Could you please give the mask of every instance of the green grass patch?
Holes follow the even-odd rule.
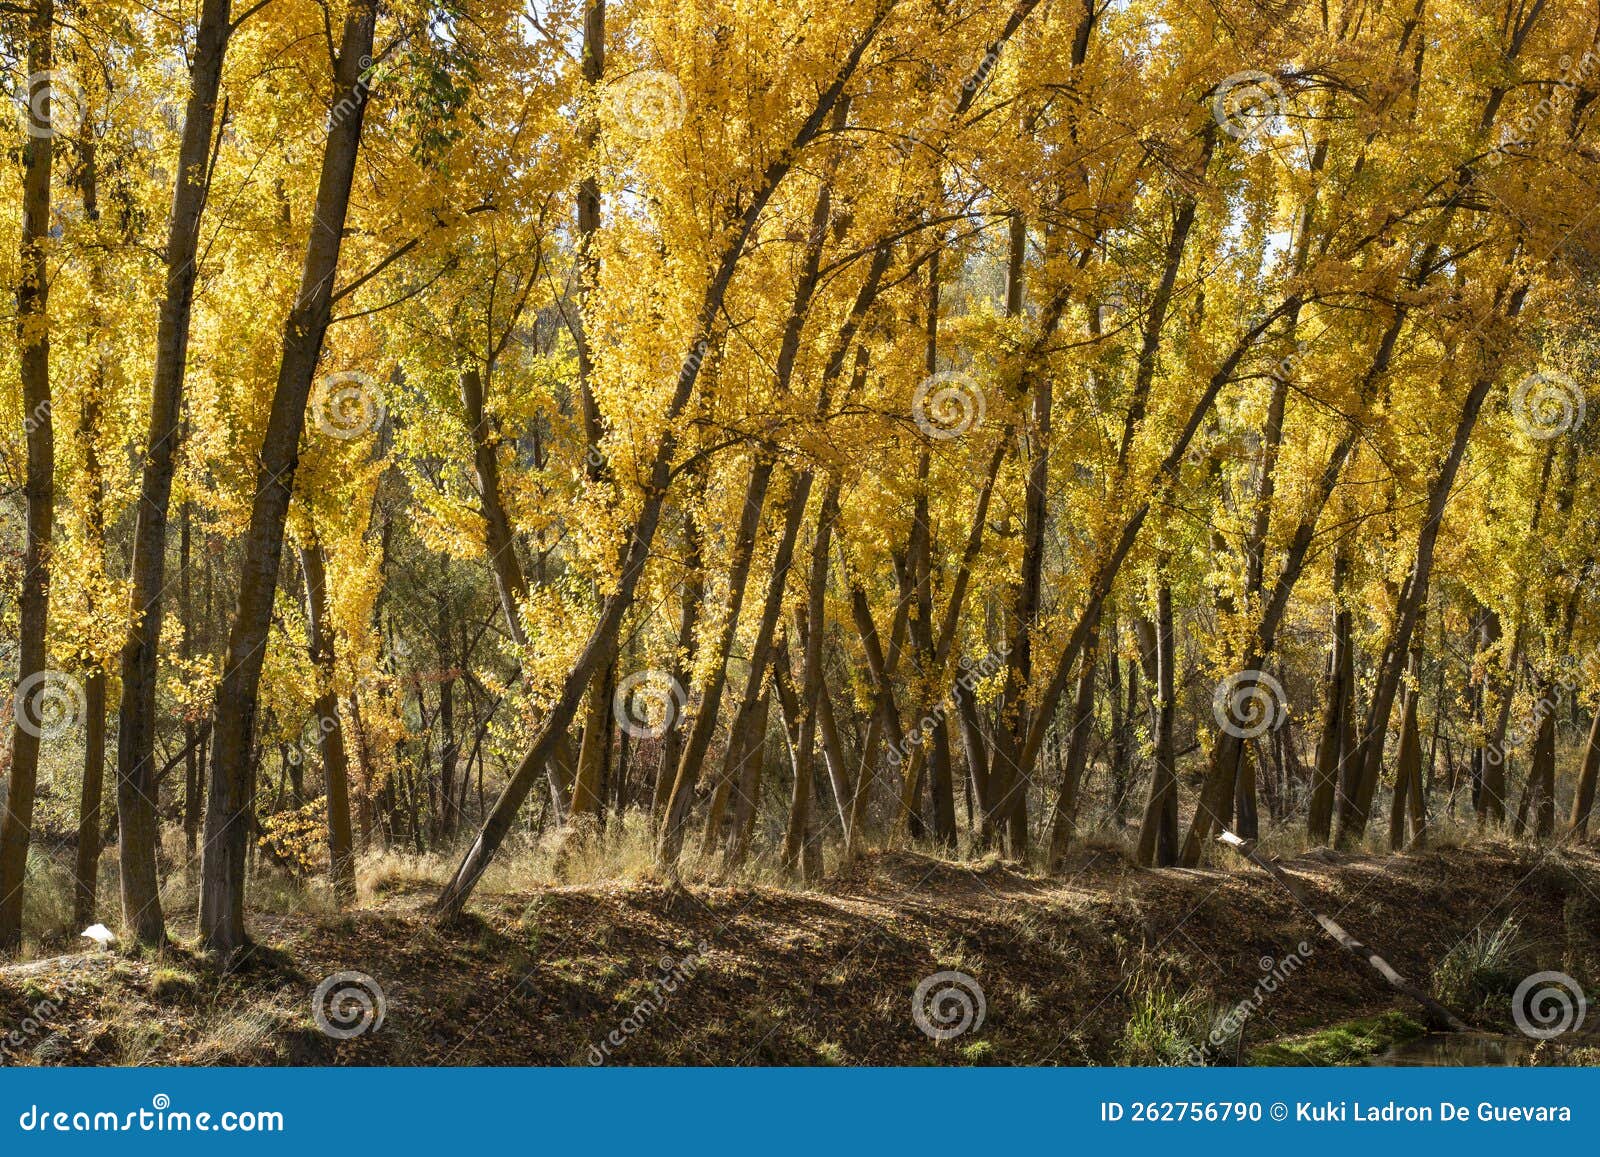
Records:
[[[1253,1066],[1325,1066],[1348,1065],[1382,1053],[1397,1044],[1426,1034],[1424,1026],[1401,1013],[1390,1011],[1374,1017],[1363,1018],[1336,1025],[1309,1035],[1258,1046],[1249,1051],[1249,1064]]]

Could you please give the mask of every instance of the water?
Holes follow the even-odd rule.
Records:
[[[1430,1033],[1392,1046],[1387,1052],[1368,1060],[1367,1065],[1389,1067],[1437,1067],[1450,1066],[1473,1067],[1508,1067],[1523,1064],[1541,1042],[1528,1038],[1475,1033]]]

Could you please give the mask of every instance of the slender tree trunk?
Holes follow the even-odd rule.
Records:
[[[1069,740],[1052,818],[1050,846],[1050,866],[1058,864],[1070,848],[1075,837],[1081,790],[1088,763],[1088,745],[1093,732],[1095,691],[1098,655],[1098,624],[1081,651],[1081,665],[1076,695],[1071,710]]]
[[[742,768],[753,761],[759,765],[768,710],[765,704],[765,677],[770,666],[774,636],[783,610],[783,600],[796,542],[813,481],[812,471],[804,470],[791,479],[791,489],[785,506],[785,516],[762,605],[756,636],[750,650],[748,675],[731,727],[724,765],[708,823],[708,836],[714,833],[728,794],[739,780]],[[743,800],[740,806],[749,807],[752,801]]]
[[[166,526],[178,445],[201,219],[209,191],[209,165],[223,62],[232,30],[230,0],[203,0],[193,51],[187,105],[177,165],[165,258],[166,284],[158,319],[149,420],[131,562],[131,624],[121,663],[122,686],[117,749],[117,801],[120,827],[119,848],[124,922],[142,944],[162,944],[166,938],[156,870],[156,846],[159,839],[154,762],[157,674],[165,588]]]
[[[692,510],[684,511],[685,573],[681,586],[679,628],[671,676],[678,689],[688,687],[695,654],[695,640],[705,593],[701,537]],[[682,719],[675,717],[662,737],[660,757],[656,773],[650,813],[652,820],[659,824],[670,794],[683,744]]]
[[[1348,556],[1341,550],[1335,556],[1333,585],[1335,608],[1332,645],[1324,688],[1324,716],[1316,757],[1307,822],[1308,837],[1314,842],[1325,845],[1331,838],[1332,820],[1340,770],[1345,753],[1343,744],[1350,727],[1353,688],[1347,680],[1347,673],[1353,671],[1351,648],[1353,640],[1351,611],[1343,604],[1344,579],[1348,571]]]
[[[329,609],[325,551],[315,540],[298,551],[305,583],[309,639],[308,648],[318,681],[318,692],[313,707],[319,755],[325,774],[330,876],[335,896],[342,905],[355,899],[354,849],[349,796],[346,748],[335,686],[335,647],[333,629],[328,621]]]
[[[26,524],[22,582],[18,605],[18,667],[8,795],[0,827],[0,954],[15,951],[21,947],[24,884],[36,792],[44,703],[52,677],[46,670],[50,554],[54,505],[54,436],[51,410],[49,282],[45,258],[50,227],[53,142],[48,109],[49,97],[37,91],[49,85],[53,58],[54,0],[35,0],[27,31],[28,93],[27,135],[21,146],[23,174],[22,228],[16,298],[16,334],[24,414]]]
[[[1425,517],[1419,533],[1412,571],[1405,584],[1395,626],[1387,646],[1354,758],[1360,770],[1361,799],[1364,806],[1380,771],[1390,717],[1400,678],[1429,581],[1437,539],[1448,498],[1485,399],[1498,377],[1498,357],[1491,367],[1481,372],[1469,391],[1451,444],[1430,482]],[[1512,289],[1502,315],[1508,323],[1519,315],[1527,288]],[[1357,839],[1364,833],[1368,808],[1358,807],[1350,834]]]
[[[86,926],[96,921],[103,780],[106,749],[106,725],[107,693],[105,672],[95,669],[86,680],[86,732],[84,770],[79,813],[78,844],[76,854],[74,924]]]
[[[1549,839],[1554,833],[1555,818],[1556,710],[1558,703],[1554,684],[1548,680],[1539,680],[1540,694],[1535,698],[1540,711],[1533,754],[1529,772],[1529,783],[1533,799],[1532,807],[1534,835],[1540,839]]]
[[[479,369],[474,365],[460,372],[458,383],[464,413],[474,444],[473,479],[484,521],[484,542],[501,607],[512,640],[520,646],[527,646],[527,637],[521,621],[521,605],[527,600],[528,588],[516,549],[500,488],[497,449],[498,440],[486,414],[483,381]]]
[[[823,666],[826,613],[826,594],[833,524],[838,517],[840,482],[831,480],[821,502],[811,550],[807,600],[803,610],[796,609],[802,644],[802,679],[795,736],[794,770],[795,776],[783,851],[783,861],[788,871],[804,873],[806,864],[804,853],[810,829],[818,719],[826,694]]]
[[[1582,762],[1574,793],[1573,806],[1569,822],[1573,834],[1580,839],[1586,839],[1595,797],[1597,780],[1600,776],[1600,708],[1596,708],[1585,744]]]
[[[728,657],[732,650],[760,523],[760,517],[775,462],[764,452],[758,455],[748,480],[740,523],[733,543],[729,567],[729,599],[711,670],[707,675],[683,747],[663,817],[657,852],[658,861],[668,865],[677,862],[701,769],[713,735],[726,682]]]
[[[817,720],[829,781],[842,831],[847,831],[849,824],[849,803],[854,797],[854,788],[844,744],[838,729],[825,670],[817,702]]]
[[[1032,632],[1040,607],[1044,543],[1048,513],[1049,439],[1053,400],[1052,379],[1046,372],[1029,373],[1025,382],[1031,393],[1031,407],[1024,445],[1030,457],[1024,496],[1023,556],[1010,610],[1006,675],[999,702],[985,826],[992,839],[1004,833],[1011,856],[1021,859],[1027,853],[1027,767],[1018,761],[1018,750],[1027,727],[1026,693],[1032,674]],[[1008,318],[1021,318],[1024,306],[1028,225],[1020,212],[1011,214],[1005,304]]]
[[[886,738],[892,749],[903,753],[906,746],[894,690],[894,680],[907,628],[909,605],[902,600],[898,605],[886,651],[878,631],[865,593],[859,584],[853,584],[851,601],[852,613],[875,692],[873,709],[861,755],[861,765],[857,776],[846,835],[846,859],[854,859],[862,847],[879,740]]]
[[[1175,636],[1171,585],[1164,580],[1158,589],[1156,638],[1157,694],[1155,735],[1156,739],[1150,793],[1141,829],[1138,853],[1139,862],[1147,866],[1168,867],[1176,862],[1178,851],[1178,808],[1174,730],[1176,714],[1175,687]]]
[[[96,922],[106,744],[107,678],[103,658],[96,654],[87,654],[88,668],[85,683],[86,730],[74,880],[74,924],[81,926]],[[82,532],[88,547],[96,584],[106,577],[105,481],[97,443],[106,388],[105,357],[97,358],[80,406],[77,437],[87,482]],[[97,138],[87,131],[80,145],[81,160],[80,179],[85,219],[92,223],[99,223]],[[90,259],[90,290],[97,296],[90,313],[95,337],[102,336],[106,324],[99,298],[106,292],[104,270],[99,258]],[[97,612],[96,599],[92,592],[85,608],[91,617]],[[184,758],[193,763],[192,733]],[[183,587],[186,605],[188,597],[188,578],[185,570]]]
[[[1391,851],[1402,851],[1408,847],[1406,828],[1412,798],[1421,799],[1421,741],[1419,717],[1424,637],[1423,623],[1419,620],[1410,651],[1408,679],[1402,713],[1400,742],[1397,757],[1395,786],[1391,806],[1389,839]],[[1424,834],[1420,825],[1413,823],[1410,846],[1419,846]]]
[[[440,737],[440,815],[439,820],[440,842],[447,846],[459,827],[455,784],[460,756],[460,745],[455,723],[455,678],[451,675],[455,665],[449,652],[449,617],[445,604],[441,599],[438,636],[440,641],[440,698],[439,715]]]
[[[255,496],[245,540],[237,608],[230,634],[213,729],[213,763],[207,811],[199,926],[203,945],[226,963],[247,943],[244,922],[245,871],[255,778],[250,759],[260,678],[271,621],[286,522],[309,394],[331,314],[335,282],[368,94],[366,72],[371,59],[377,0],[354,0],[347,13],[336,67],[335,108],[345,113],[332,121],[323,161],[301,284],[285,325],[280,369],[260,453]]]
[[[561,692],[455,874],[435,904],[436,919],[449,920],[459,913],[483,872],[508,833],[540,767],[568,725],[602,653],[613,643],[654,540],[678,442],[672,425],[690,400],[705,350],[733,273],[758,218],[799,154],[818,133],[889,12],[881,5],[866,29],[856,39],[836,78],[822,94],[786,152],[769,167],[743,209],[704,296],[695,339],[686,356],[676,391],[664,415],[664,431],[649,472],[644,504],[629,530],[617,588],[606,601],[590,639],[569,672]],[[674,803],[686,803],[675,782]],[[665,827],[674,828],[670,806]]]

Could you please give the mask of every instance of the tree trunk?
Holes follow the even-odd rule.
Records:
[[[107,682],[105,673],[96,668],[86,681],[86,736],[75,870],[74,924],[84,926],[94,923],[96,918],[98,872],[101,849],[100,838],[101,812],[106,745]]]
[[[739,615],[749,576],[761,512],[775,462],[763,451],[754,462],[747,485],[740,522],[732,547],[729,568],[729,595],[721,635],[713,655],[713,665],[701,690],[699,704],[688,731],[664,812],[656,858],[665,865],[677,862],[704,759],[714,732],[727,677],[727,663],[737,632]]]
[[[1424,521],[1419,532],[1413,567],[1402,593],[1397,620],[1385,652],[1354,759],[1360,770],[1361,806],[1357,808],[1350,836],[1358,839],[1365,831],[1370,794],[1380,769],[1393,704],[1431,574],[1434,551],[1448,498],[1484,401],[1498,377],[1498,358],[1474,380],[1463,407],[1451,445],[1440,463],[1429,486]],[[1519,315],[1527,288],[1512,290],[1502,315],[1508,323]]]
[[[245,867],[255,776],[250,759],[260,678],[270,627],[287,516],[309,394],[331,315],[334,287],[368,94],[366,75],[372,52],[377,0],[354,0],[347,13],[336,67],[335,108],[345,114],[332,120],[324,156],[300,288],[285,325],[279,374],[260,452],[256,487],[244,550],[238,597],[213,729],[213,763],[207,809],[199,929],[204,946],[226,963],[247,943],[244,922]]]
[[[1421,800],[1421,742],[1419,718],[1424,637],[1423,624],[1419,621],[1410,652],[1408,680],[1402,714],[1400,742],[1397,757],[1395,786],[1391,806],[1389,837],[1391,851],[1407,850],[1406,826],[1409,815],[1413,818],[1410,847],[1419,847],[1424,837],[1422,826],[1415,821],[1411,806],[1412,799]]]
[[[671,675],[674,684],[680,689],[687,687],[690,682],[695,653],[695,638],[705,594],[701,538],[693,513],[686,509],[684,513],[685,559],[685,575],[681,585],[679,627]],[[657,768],[650,811],[652,822],[659,823],[671,791],[683,742],[682,719],[674,717],[662,738],[660,756]]]
[[[1341,550],[1335,555],[1333,585],[1335,608],[1332,645],[1325,682],[1323,723],[1317,751],[1307,822],[1308,839],[1324,845],[1331,839],[1332,822],[1340,769],[1347,754],[1344,743],[1351,726],[1353,687],[1349,678],[1353,673],[1352,643],[1353,639],[1351,611],[1343,604],[1344,581],[1348,570],[1348,556]]]
[[[121,661],[122,695],[119,713],[117,760],[117,801],[120,829],[119,850],[124,921],[140,942],[157,945],[166,941],[156,868],[156,848],[159,838],[156,791],[153,780],[157,677],[165,588],[166,527],[178,444],[201,218],[209,191],[209,167],[221,73],[231,31],[230,0],[203,0],[195,42],[182,138],[179,151],[165,259],[166,285],[159,312],[149,420],[131,560],[131,625]]]
[[[678,442],[673,424],[688,403],[715,320],[719,316],[726,291],[755,223],[798,155],[818,133],[889,12],[881,5],[866,29],[857,38],[833,82],[820,95],[814,108],[783,155],[770,165],[744,207],[706,291],[698,319],[696,338],[687,352],[674,397],[663,415],[665,426],[648,475],[644,504],[626,536],[627,546],[616,591],[606,601],[590,639],[569,672],[558,698],[454,875],[435,904],[435,917],[443,922],[457,915],[510,829],[541,765],[568,725],[602,654],[614,641],[654,540]],[[674,802],[684,802],[675,782]],[[670,807],[665,826],[674,827]]]
[[[747,679],[731,726],[724,764],[708,822],[708,836],[712,836],[729,792],[735,790],[743,768],[752,761],[760,765],[768,710],[763,690],[771,659],[774,635],[783,609],[783,600],[798,533],[809,497],[814,475],[806,469],[792,479],[783,524],[769,576],[755,638],[750,649]],[[746,808],[754,805],[752,800],[740,800],[740,806]]]
[[[44,706],[53,681],[62,677],[46,671],[50,549],[54,511],[54,436],[51,410],[49,282],[45,257],[50,228],[53,143],[47,94],[53,58],[54,0],[35,0],[27,31],[28,134],[21,146],[24,191],[16,307],[16,333],[24,415],[26,528],[21,589],[18,601],[18,678],[15,695],[10,777],[5,811],[0,820],[0,953],[14,952],[21,947],[24,884],[35,801]]]
[[[1137,860],[1145,866],[1168,867],[1176,862],[1178,851],[1178,805],[1175,761],[1175,637],[1171,585],[1163,580],[1157,594],[1156,657],[1157,674],[1156,736],[1150,793],[1140,834]]]
[[[811,827],[812,790],[818,718],[826,692],[823,668],[827,584],[833,523],[838,517],[840,483],[833,479],[824,494],[812,543],[805,610],[796,610],[803,650],[801,684],[794,732],[794,782],[782,856],[786,871],[805,873],[804,851]]]
[[[894,692],[894,678],[907,628],[909,604],[899,601],[888,645],[885,650],[864,591],[859,584],[853,584],[851,600],[853,620],[861,640],[874,693],[874,704],[861,754],[861,765],[857,776],[846,833],[846,859],[852,859],[861,851],[879,741],[886,737],[891,748],[903,752],[906,745]]]
[[[1052,377],[1044,371],[1025,374],[1024,385],[1031,392],[1031,406],[1024,444],[1030,457],[1024,496],[1023,555],[1010,610],[1006,675],[999,701],[986,825],[991,838],[1005,834],[1011,856],[1021,859],[1027,852],[1027,791],[1029,767],[1020,763],[1017,756],[1027,729],[1026,693],[1032,674],[1032,633],[1040,608],[1045,537],[1048,516],[1049,449],[1053,399]],[[1015,319],[1023,315],[1027,230],[1025,218],[1015,211],[1011,216],[1006,291],[1006,315]]]
[[[333,629],[328,620],[329,609],[325,551],[314,540],[299,551],[304,580],[308,622],[308,650],[318,678],[318,692],[313,707],[318,749],[325,776],[330,876],[335,898],[343,905],[355,900],[354,848],[349,799],[347,755],[335,686],[335,649]]]
[[[1596,708],[1585,744],[1582,762],[1574,793],[1573,805],[1569,823],[1574,837],[1586,840],[1595,797],[1597,777],[1600,777],[1600,708]]]
[[[1087,766],[1089,742],[1093,732],[1094,706],[1098,653],[1098,622],[1081,652],[1081,665],[1076,695],[1072,706],[1068,748],[1053,812],[1050,845],[1050,863],[1053,867],[1065,856],[1075,837],[1081,790]]]
[[[458,383],[464,413],[474,444],[473,479],[484,521],[484,542],[501,607],[512,639],[520,648],[528,643],[520,616],[520,609],[528,594],[528,587],[519,560],[500,490],[496,437],[486,415],[483,382],[478,368],[474,366],[460,372]]]

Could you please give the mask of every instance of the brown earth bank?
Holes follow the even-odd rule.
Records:
[[[1147,872],[1111,851],[1084,851],[1067,872],[1046,878],[995,862],[956,862],[903,851],[870,856],[811,891],[650,883],[588,884],[484,896],[464,920],[439,930],[425,916],[432,890],[420,881],[392,880],[364,908],[338,915],[258,915],[251,924],[259,945],[233,974],[219,975],[180,946],[155,957],[94,950],[0,968],[0,1064],[678,1065],[1231,1063],[1302,1055],[1263,1047],[1392,1010],[1423,1017],[1364,964],[1338,948],[1277,885],[1256,869]],[[1490,844],[1385,858],[1315,853],[1282,861],[1309,899],[1478,1028],[1511,1032],[1510,991],[1530,972],[1558,970],[1591,991],[1600,988],[1600,860],[1590,852]],[[933,1040],[912,1013],[918,984],[938,972],[962,972],[982,994],[983,1021],[949,1040]],[[347,1040],[327,1036],[313,1014],[313,990],[339,973],[363,974],[333,982],[331,1027],[362,1027],[360,1008],[337,994],[352,984],[383,995],[383,1022]],[[941,980],[924,1001],[926,1023],[936,1029],[963,1009]],[[1238,1024],[1202,1055],[1192,1052],[1221,1018]]]

